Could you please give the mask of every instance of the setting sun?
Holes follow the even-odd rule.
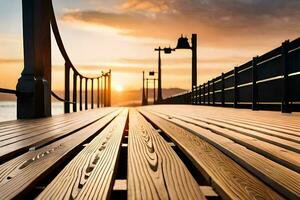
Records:
[[[118,92],[122,92],[123,90],[123,86],[118,84],[118,85],[115,86],[115,90]]]

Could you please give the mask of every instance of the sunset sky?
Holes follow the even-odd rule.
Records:
[[[278,46],[285,40],[299,38],[300,28],[299,24],[300,16],[299,12],[300,6],[300,0],[266,0],[53,0],[56,15],[65,46],[71,59],[83,74],[90,75],[98,74],[101,70],[111,68],[113,76],[113,89],[131,90],[140,89],[142,85],[141,80],[143,70],[157,69],[157,54],[153,49],[159,46],[166,47],[175,47],[178,37],[182,34],[189,36],[193,33],[198,33],[198,84],[199,84],[251,59],[254,55],[259,55]],[[0,0],[0,88],[14,88],[20,75],[23,63],[22,36],[21,0]],[[163,69],[163,88],[175,87],[190,89],[191,81],[191,52],[187,50],[179,50],[169,55],[162,55]],[[57,90],[63,89],[63,60],[53,38],[52,43],[53,81],[53,88]]]

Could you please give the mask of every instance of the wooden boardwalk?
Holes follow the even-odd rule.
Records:
[[[105,108],[62,115],[44,119],[12,121],[0,123],[0,199],[140,199],[281,199],[300,199],[300,113],[284,114],[275,112],[243,110],[227,108],[183,105],[161,105],[133,108]]]

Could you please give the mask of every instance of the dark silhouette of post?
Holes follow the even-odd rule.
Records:
[[[197,86],[197,34],[192,34],[192,48],[191,46],[192,50],[192,89]]]
[[[91,109],[95,108],[94,107],[94,79],[91,79]]]
[[[148,88],[148,77],[146,80],[146,101],[148,105],[148,91],[149,93]]]
[[[153,92],[154,96],[153,94],[154,97],[153,98],[154,100],[153,101],[154,105],[157,101],[156,100],[156,80],[158,80],[154,78],[153,80],[154,82],[153,90],[154,88]]]
[[[16,86],[17,94],[17,118],[20,119],[44,117],[51,116],[51,43],[50,20],[50,8],[51,4],[50,0],[37,1],[35,0],[22,0],[23,22],[23,32],[24,64],[24,68]]]
[[[111,70],[109,70],[109,74],[108,89],[108,99],[109,101],[108,106],[111,107],[111,83],[112,77]]]
[[[88,110],[88,78],[85,78],[85,110]]]
[[[145,94],[145,73],[143,70],[143,81],[142,96],[142,105],[146,105],[147,104]]]
[[[69,104],[70,98],[70,65],[67,63],[65,63],[65,96],[64,109],[64,113],[70,113],[70,102]]]
[[[82,110],[82,85],[83,83],[81,75],[80,77],[80,92],[79,90],[80,96],[80,103],[79,107],[81,108],[79,108],[81,112]]]
[[[289,61],[288,57],[289,47],[290,41],[288,40],[284,42],[283,41],[281,49],[282,53],[282,62],[283,80],[282,94],[281,111],[284,113],[290,113],[291,111],[290,104],[289,86],[289,77],[288,75],[289,71],[288,66],[289,68]]]
[[[77,75],[74,71],[73,76],[73,112],[77,112]]]
[[[164,51],[164,48],[163,50],[160,46],[157,50],[156,48],[155,51],[158,51],[158,86],[157,99],[157,103],[161,103],[163,101],[162,94],[162,86],[161,81],[162,83],[161,76],[161,51]]]
[[[98,77],[97,79],[97,108],[101,107],[100,106],[100,82]]]
[[[107,107],[107,76],[108,75],[104,74],[104,107]]]

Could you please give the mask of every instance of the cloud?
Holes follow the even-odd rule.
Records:
[[[122,34],[138,37],[146,37],[172,40],[182,33],[197,32],[201,37],[202,45],[211,46],[249,45],[253,44],[268,45],[280,42],[285,39],[298,36],[300,28],[297,24],[300,19],[298,12],[300,7],[300,1],[296,0],[215,0],[164,0],[160,1],[154,0],[127,0],[119,5],[119,10],[116,12],[106,12],[99,10],[88,10],[72,11],[65,13],[62,19],[74,23],[79,22],[83,22],[101,26],[109,26],[121,30]]]

